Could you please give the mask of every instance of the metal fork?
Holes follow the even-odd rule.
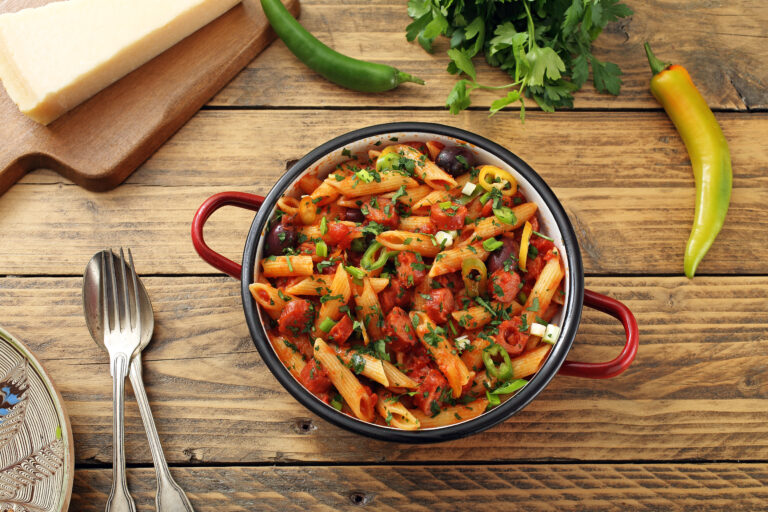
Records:
[[[104,344],[107,348],[110,356],[110,370],[113,380],[113,479],[111,491],[106,507],[106,512],[136,512],[135,504],[128,490],[125,472],[124,425],[124,386],[131,358],[141,342],[141,324],[139,312],[139,289],[130,248],[128,252],[132,278],[130,282],[132,293],[129,289],[123,249],[120,248],[119,272],[122,282],[122,297],[119,292],[113,252],[109,250],[106,258],[102,252],[101,264],[102,280],[102,295],[104,326]]]

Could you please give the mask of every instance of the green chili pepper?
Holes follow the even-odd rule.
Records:
[[[376,254],[383,246],[380,242],[374,242],[365,252],[362,257],[360,263],[363,268],[367,270],[375,270],[384,266],[390,258],[398,253],[398,251],[392,251],[382,250],[377,259],[373,260]]]
[[[650,85],[653,96],[660,102],[681,136],[688,152],[694,173],[696,193],[694,221],[684,254],[684,270],[687,278],[693,278],[698,265],[709,249],[723,225],[729,205],[732,185],[732,168],[728,144],[716,119],[692,81],[686,69],[682,66],[665,64],[656,58],[646,42],[645,49],[653,75]]]
[[[279,0],[261,0],[261,5],[272,27],[293,54],[309,67],[327,79],[343,87],[362,92],[382,92],[392,89],[405,82],[412,82],[424,85],[424,81],[398,70],[391,66],[354,59],[336,52],[321,42],[300,25]]]
[[[499,345],[494,344],[488,347],[483,351],[482,356],[483,361],[486,367],[487,372],[491,377],[502,381],[507,380],[513,376],[513,371],[510,359],[508,353]],[[501,355],[503,360],[498,366],[495,363],[492,358],[497,355]]]
[[[469,257],[462,262],[461,273],[465,286],[468,297],[478,297],[486,287],[487,281],[487,268],[483,261],[476,257]]]

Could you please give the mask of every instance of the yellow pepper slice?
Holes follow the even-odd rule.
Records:
[[[521,270],[526,271],[527,258],[530,241],[530,239],[532,232],[532,226],[530,222],[526,221],[523,230],[521,238],[520,248],[519,259],[518,265]]]
[[[517,184],[516,180],[512,174],[495,166],[489,165],[485,165],[480,168],[478,179],[480,184],[485,190],[490,191],[494,188],[498,189],[503,196],[513,196],[517,191]],[[507,183],[509,186],[507,189]]]

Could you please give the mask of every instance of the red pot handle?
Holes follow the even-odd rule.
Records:
[[[563,375],[599,379],[615,377],[625,371],[635,358],[638,348],[639,335],[637,323],[633,314],[624,304],[612,298],[589,290],[584,290],[584,305],[606,313],[621,321],[624,327],[626,335],[626,343],[620,354],[611,361],[603,363],[593,363],[565,361],[558,372]]]
[[[191,228],[192,241],[196,250],[203,260],[219,270],[237,279],[241,278],[242,266],[212,250],[204,241],[203,232],[203,226],[212,213],[224,206],[237,206],[254,211],[258,211],[264,202],[264,197],[247,193],[230,191],[216,194],[207,199],[198,209],[194,216]]]

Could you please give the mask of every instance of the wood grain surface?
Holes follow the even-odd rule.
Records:
[[[419,447],[375,442],[331,426],[306,411],[273,379],[251,342],[240,305],[239,284],[228,277],[150,277],[145,280],[156,314],[155,338],[144,353],[144,378],[166,455],[172,463],[283,463],[303,461],[344,462],[542,460],[672,460],[689,459],[768,460],[768,367],[763,356],[768,350],[768,277],[697,277],[692,283],[685,278],[607,277],[587,279],[587,287],[620,299],[637,315],[642,343],[636,361],[624,375],[606,382],[558,376],[524,411],[487,432],[458,441]],[[0,278],[0,324],[20,336],[41,359],[64,396],[74,429],[78,463],[108,463],[111,459],[111,386],[107,357],[90,339],[82,317],[79,278]],[[605,315],[586,308],[570,359],[598,361],[613,358],[624,339],[619,323]],[[151,460],[136,405],[129,396],[126,408],[126,451],[129,463],[147,463]]]
[[[172,469],[174,476],[186,490],[197,512],[272,511],[348,511],[373,510],[386,512],[481,511],[504,510],[542,512],[560,511],[623,512],[628,510],[649,511],[763,511],[768,498],[768,468],[767,464],[705,464],[569,464],[461,466],[271,467],[184,468]],[[110,485],[110,470],[88,469],[78,473],[73,494],[73,507],[82,512],[102,510]],[[154,477],[151,469],[128,469],[129,484],[140,511],[154,510]]]
[[[94,190],[105,190],[117,186],[190,118],[205,103],[276,37],[256,0],[246,0],[207,25],[46,126],[37,123],[21,113],[1,86],[0,95],[0,141],[0,195],[4,192],[26,172],[43,167],[55,170],[79,185]],[[44,5],[53,0],[7,0],[0,3],[0,13],[15,12],[24,8]],[[296,15],[299,11],[299,0],[286,0],[288,6]]]
[[[624,0],[636,13],[631,17],[609,25],[596,41],[594,52],[598,58],[619,64],[624,74],[621,94],[616,97],[596,92],[590,82],[575,98],[574,107],[592,109],[659,109],[648,89],[651,73],[642,45],[647,40],[661,59],[686,66],[709,105],[713,108],[742,111],[768,108],[768,66],[763,65],[768,35],[764,2],[760,0],[741,0],[737,2]],[[389,64],[427,80],[426,86],[407,84],[390,93],[378,95],[356,93],[335,86],[302,65],[280,41],[272,45],[208,104],[217,106],[302,107],[309,105],[357,107],[442,107],[457,78],[444,72],[449,60],[445,52],[448,47],[446,38],[437,39],[434,54],[428,54],[416,43],[407,43],[404,30],[410,21],[404,3],[387,0],[305,0],[301,22],[325,43],[351,56]],[[511,82],[507,73],[485,65],[482,58],[476,58],[478,81],[488,85],[503,85]],[[472,95],[474,107],[486,108],[502,94],[479,91]],[[530,100],[528,108],[536,105]]]
[[[29,175],[0,201],[0,227],[5,243],[0,244],[0,274],[78,274],[91,255],[105,246],[124,244],[134,248],[139,272],[170,274],[215,272],[196,255],[188,235],[194,210],[210,195],[227,189],[264,194],[292,162],[330,138],[363,126],[400,120],[439,122],[476,132],[507,147],[528,162],[549,183],[563,203],[577,233],[588,274],[679,274],[682,270],[682,255],[693,218],[694,189],[690,164],[682,142],[664,113],[532,113],[524,126],[515,115],[499,115],[490,119],[482,112],[468,112],[457,118],[443,112],[378,112],[318,111],[254,111],[201,112],[150,159],[123,187],[106,196],[74,188],[51,175]],[[768,266],[768,219],[761,213],[768,198],[768,115],[761,113],[743,117],[738,114],[719,114],[733,154],[734,190],[726,225],[699,268],[699,274],[763,274]],[[205,231],[211,246],[236,261],[241,261],[242,247],[253,213],[229,207],[213,216]],[[66,251],[49,251],[51,245],[69,241]],[[29,197],[46,197],[45,210]],[[735,257],[735,250],[751,255],[745,258]]]
[[[118,188],[106,193],[86,192],[48,169],[31,172],[0,199],[0,324],[30,345],[62,392],[73,424],[77,464],[72,510],[103,510],[111,479],[111,387],[107,358],[91,340],[83,321],[80,294],[82,269],[93,253],[108,246],[130,246],[153,301],[157,320],[154,338],[144,356],[144,377],[159,433],[174,474],[199,511],[292,510],[369,510],[698,511],[768,511],[768,225],[765,220],[768,194],[768,69],[764,64],[768,12],[758,0],[672,2],[627,0],[636,15],[607,29],[595,46],[597,57],[619,63],[625,72],[622,95],[614,99],[587,88],[576,95],[576,110],[553,113],[529,112],[523,125],[514,111],[488,118],[484,110],[495,95],[476,95],[473,111],[452,117],[442,107],[455,78],[446,73],[445,43],[432,55],[405,41],[406,5],[385,0],[304,0],[301,21],[332,47],[357,57],[389,63],[427,79],[427,88],[409,84],[382,95],[357,94],[331,85],[300,64],[280,42],[271,45]],[[637,316],[641,335],[637,360],[623,376],[603,382],[558,376],[524,411],[490,430],[449,444],[414,446],[376,442],[336,428],[307,412],[278,384],[257,354],[245,325],[238,282],[203,264],[192,247],[188,232],[194,211],[209,195],[229,189],[264,194],[291,163],[326,140],[362,126],[402,120],[436,122],[467,129],[501,143],[530,163],[555,190],[576,229],[588,274],[586,286],[624,301]],[[734,190],[726,225],[692,282],[682,277],[682,254],[693,214],[693,182],[688,155],[675,129],[647,90],[650,74],[641,46],[647,39],[661,58],[685,65],[723,127],[733,156]],[[154,510],[154,480],[150,452],[130,389],[125,413],[129,482],[140,510]],[[622,330],[614,318],[586,309],[570,358],[595,361],[613,358],[623,340]],[[229,207],[213,215],[205,235],[212,246],[237,261],[253,214]],[[478,65],[480,80],[491,85],[504,83],[505,73]]]

